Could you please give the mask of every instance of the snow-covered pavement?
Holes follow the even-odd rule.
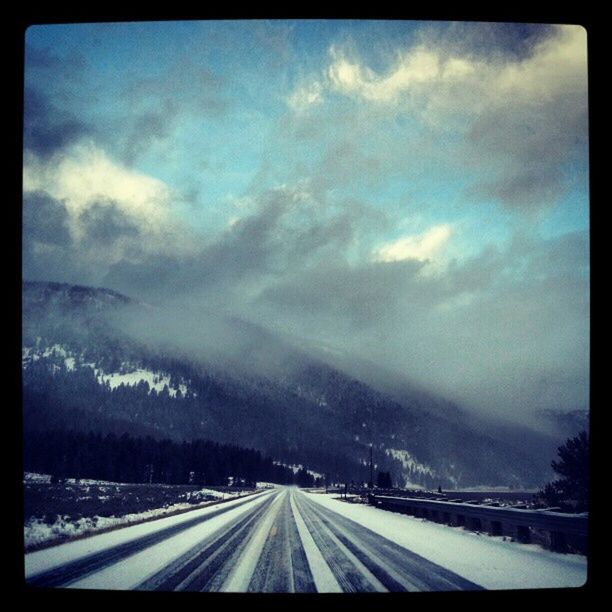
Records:
[[[34,552],[25,556],[26,581],[32,585],[76,588],[258,592],[334,592],[508,589],[571,587],[582,585],[586,579],[586,559],[582,556],[553,553],[535,546],[508,542],[358,504],[349,504],[322,494],[306,493],[294,488],[282,488],[173,517],[166,518]]]

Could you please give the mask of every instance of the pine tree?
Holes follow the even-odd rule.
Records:
[[[392,483],[391,476],[390,472],[379,471],[377,476],[377,480],[376,485],[378,488],[387,489],[392,488]]]
[[[589,488],[589,440],[587,434],[584,430],[577,437],[568,439],[565,444],[559,447],[557,453],[561,460],[551,462],[551,467],[561,478],[547,484],[541,494],[549,504],[575,508],[576,511],[583,511],[588,509]]]

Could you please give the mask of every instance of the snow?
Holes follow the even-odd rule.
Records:
[[[83,539],[69,542],[41,550],[25,554],[25,569],[26,577],[31,576],[71,561],[141,537],[167,527],[178,524],[196,517],[204,516],[218,509],[218,505],[214,505],[176,515],[158,519],[99,534]],[[224,502],[224,507],[227,508],[245,501],[240,498]],[[266,496],[266,492],[253,494],[253,499],[261,499]],[[243,507],[252,507],[247,502]]]
[[[479,485],[481,486],[463,487],[459,489],[451,489],[445,490],[445,493],[457,493],[480,492],[489,492],[496,493],[494,492],[505,493],[522,493],[533,494],[538,492],[538,489],[520,489],[518,491],[507,486],[497,486]]]
[[[104,385],[107,381],[112,390],[122,384],[129,386],[135,386],[144,380],[148,383],[151,390],[155,389],[159,394],[167,385],[169,395],[176,397],[178,389],[184,397],[188,391],[187,381],[181,381],[176,388],[170,385],[171,378],[167,373],[153,371],[127,363],[122,363],[122,370],[127,369],[131,371],[113,372],[109,373],[97,367],[96,363],[84,363],[82,367],[91,367],[100,383]],[[73,372],[76,367],[76,357],[70,350],[60,344],[55,344],[42,351],[31,347],[22,347],[22,362],[25,366],[29,362],[54,356],[63,358],[66,369]]]
[[[361,504],[350,504],[326,495],[305,493],[313,501],[339,513],[423,557],[488,589],[516,589],[580,587],[587,581],[587,559],[581,555],[566,555],[546,550],[536,545],[504,541],[502,537],[482,535],[456,527],[447,526]]]
[[[125,486],[125,483],[120,483],[101,480],[89,479],[81,479],[77,480],[73,478],[69,478],[64,481],[64,484],[96,485],[111,485],[109,486],[120,485]],[[29,472],[24,472],[24,483],[50,483],[52,477],[48,474],[44,474]]]
[[[230,521],[252,510],[254,506],[263,503],[263,496],[259,496],[253,503],[244,505],[188,529],[173,537],[164,540],[91,575],[85,577],[70,584],[69,588],[100,589],[131,589],[137,586],[179,557],[191,550],[195,542],[199,542],[211,536]],[[188,513],[191,518],[194,513]]]
[[[167,386],[169,395],[173,396],[177,396],[177,389],[170,386],[170,377],[171,376],[141,368],[138,368],[131,372],[125,373],[112,373],[108,374],[98,368],[95,369],[96,376],[100,382],[104,384],[108,382],[112,390],[122,384],[129,386],[135,386],[144,381],[148,383],[151,390],[154,390],[159,393]],[[184,396],[187,392],[187,386],[184,384],[179,384],[178,388]]]
[[[131,513],[120,516],[103,517],[98,515],[73,519],[67,516],[57,515],[56,520],[51,524],[40,517],[30,517],[24,524],[24,545],[28,548],[44,544],[52,544],[53,540],[79,537],[116,527],[124,527],[132,524],[163,517],[173,513],[195,509],[194,503],[204,504],[212,502],[211,497],[220,500],[230,499],[242,496],[240,492],[221,492],[209,489],[201,489],[186,493],[186,501],[137,513]],[[80,484],[105,485],[115,484],[104,481],[82,480]],[[96,495],[97,499],[108,499],[108,496]],[[48,482],[42,479],[35,482]]]
[[[385,451],[387,455],[401,462],[404,468],[424,474],[435,475],[433,470],[428,466],[417,461],[408,451],[390,448]]]
[[[251,537],[246,548],[233,568],[223,587],[223,591],[228,592],[247,592],[250,581],[258,562],[282,501],[284,495],[278,495],[267,510],[263,518],[259,522],[257,527],[254,533]]]
[[[45,483],[50,483],[51,479],[51,475],[45,474],[36,473],[28,472],[24,472],[24,483],[32,482]]]
[[[313,578],[318,592],[322,593],[337,592],[342,592],[342,589],[337,580],[316,544],[305,523],[295,503],[293,496],[291,496],[290,501],[295,522]]]
[[[279,461],[272,462],[276,465],[282,466],[287,468],[292,469],[293,473],[295,474],[304,467],[302,464],[286,464]],[[305,471],[315,479],[320,478],[320,479],[324,478],[323,474],[317,472],[309,469]]]

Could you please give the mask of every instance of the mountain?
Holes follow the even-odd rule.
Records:
[[[375,384],[354,367],[342,367],[342,360],[328,360],[325,353],[252,323],[183,305],[167,309],[150,306],[109,290],[55,283],[23,282],[22,303],[23,416],[25,432],[50,427],[168,437],[178,441],[204,438],[260,450],[287,464],[302,465],[334,479],[368,481],[370,448],[376,469],[390,471],[395,484],[450,487],[476,485],[540,486],[550,479],[550,452],[542,449],[541,440],[521,431],[510,435],[479,424],[452,403],[409,385]]]
[[[549,428],[551,425],[558,434],[566,438],[575,437],[582,431],[589,431],[589,414],[587,410],[581,409],[577,409],[565,412],[566,411],[553,410],[549,409],[540,411],[538,415],[542,423]]]

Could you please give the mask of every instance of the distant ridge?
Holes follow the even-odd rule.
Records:
[[[29,291],[38,290],[44,292],[48,292],[65,293],[71,296],[87,295],[89,296],[99,294],[111,296],[125,303],[136,303],[132,298],[111,289],[99,287],[94,287],[49,281],[32,281],[23,279],[23,291]]]

